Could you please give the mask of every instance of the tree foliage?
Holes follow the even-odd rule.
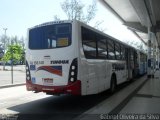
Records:
[[[20,61],[23,59],[23,55],[24,51],[22,47],[23,46],[21,46],[17,44],[13,45],[9,45],[6,53],[3,57],[2,60],[4,60],[6,62],[10,60],[12,60],[15,64],[15,62]]]
[[[14,63],[17,62],[22,62],[20,63],[24,64],[25,57],[24,55],[25,51],[24,46],[25,46],[24,42],[24,38],[22,36],[20,39],[16,36],[9,37],[4,35],[3,34],[0,38],[0,60],[7,62],[10,60],[13,60]],[[4,54],[4,50],[5,48],[5,52]],[[13,56],[12,55],[13,52]],[[13,57],[13,59],[11,58]]]
[[[69,20],[71,20],[75,19],[81,21],[85,23],[88,23],[95,17],[97,9],[96,8],[96,2],[97,1],[93,0],[93,3],[91,5],[87,6],[85,6],[82,2],[81,4],[80,0],[65,0],[61,5],[62,10],[65,12]]]

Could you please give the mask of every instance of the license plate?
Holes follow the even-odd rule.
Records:
[[[53,79],[51,78],[43,78],[43,83],[46,84],[53,84]]]

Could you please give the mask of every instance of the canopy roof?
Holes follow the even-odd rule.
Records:
[[[124,25],[128,26],[129,29],[133,31],[135,35],[137,35],[146,45],[147,43],[148,38],[147,35],[148,31],[148,27],[150,27],[152,32],[155,34],[158,44],[159,48],[160,46],[160,6],[160,0],[99,0],[102,4],[114,14],[122,21]]]

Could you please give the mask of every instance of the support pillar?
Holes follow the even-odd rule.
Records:
[[[158,68],[160,71],[160,49],[158,47]]]
[[[156,45],[156,70],[160,69],[159,68],[159,55],[158,42]]]
[[[151,38],[152,34],[150,30],[150,27],[148,27],[148,48],[147,61],[147,77],[149,78],[153,77],[152,71],[153,63],[152,65],[151,52],[151,40],[152,36]]]
[[[153,58],[151,55],[151,59],[153,59],[153,60],[152,63],[153,61],[152,65],[153,63],[152,73],[150,74],[154,74],[154,73],[156,69],[156,42],[155,35],[153,33],[151,39],[153,42],[153,48],[152,46],[153,52]]]

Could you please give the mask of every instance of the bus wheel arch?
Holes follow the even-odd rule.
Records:
[[[111,77],[110,84],[110,92],[113,93],[115,92],[117,85],[117,81],[116,74],[114,72]]]

